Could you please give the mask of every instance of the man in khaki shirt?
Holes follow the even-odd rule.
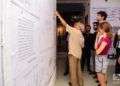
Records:
[[[66,28],[66,30],[69,34],[69,42],[68,40],[69,44],[69,68],[70,66],[69,70],[70,76],[70,81],[69,85],[72,86],[83,86],[83,79],[81,70],[80,61],[82,53],[82,49],[84,46],[84,38],[82,34],[81,30],[84,30],[84,24],[80,23],[81,22],[76,22],[74,23],[74,27],[69,26],[66,22],[57,11],[55,14],[58,18],[59,18],[61,22]]]
[[[84,46],[84,39],[81,31],[75,28],[68,25],[66,26],[66,30],[69,34],[69,54],[71,54],[76,58],[81,59],[82,49]]]

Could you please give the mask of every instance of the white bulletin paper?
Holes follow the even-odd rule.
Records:
[[[5,13],[3,21],[4,21],[4,34],[3,32],[4,40],[4,55],[5,53],[4,64],[5,86],[52,86],[54,85],[56,70],[56,63],[55,65],[56,59],[56,33],[55,22],[54,11],[56,7],[56,3],[55,0],[5,0],[6,3],[4,7],[4,13]]]

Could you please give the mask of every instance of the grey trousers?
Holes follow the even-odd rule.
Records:
[[[80,59],[77,58],[72,55],[69,55],[69,68],[70,66],[69,71],[69,73],[70,77],[69,75],[70,79],[71,86],[84,86],[83,83],[84,83],[83,78],[82,72],[81,69]]]

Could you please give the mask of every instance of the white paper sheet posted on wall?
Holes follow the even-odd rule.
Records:
[[[2,56],[2,14],[3,16],[2,11],[3,11],[2,8],[2,1],[0,0],[0,86],[3,86],[3,69],[2,65],[3,67],[2,61],[3,57]]]
[[[3,24],[4,27],[2,28],[4,33],[2,33],[4,38],[3,43],[4,41],[4,47],[3,51],[4,57],[3,62],[4,60],[3,68],[4,66],[4,85],[7,86],[53,86],[55,77],[56,69],[55,61],[56,57],[56,40],[55,19],[53,13],[56,7],[56,1],[54,0],[3,0],[4,4],[3,5],[4,13],[3,20],[1,21],[5,22]]]

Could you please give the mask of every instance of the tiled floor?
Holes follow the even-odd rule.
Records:
[[[68,83],[68,76],[65,76],[63,75],[64,71],[64,65],[65,61],[64,57],[65,59],[65,54],[60,54],[59,56],[58,54],[57,63],[57,79],[55,85],[56,86],[69,86]],[[108,86],[120,86],[120,80],[114,81],[116,80],[113,80],[114,66],[115,61],[114,60],[110,60],[110,62],[108,70]],[[84,74],[84,86],[97,86],[97,84],[93,78],[93,76],[88,74],[86,71]]]

